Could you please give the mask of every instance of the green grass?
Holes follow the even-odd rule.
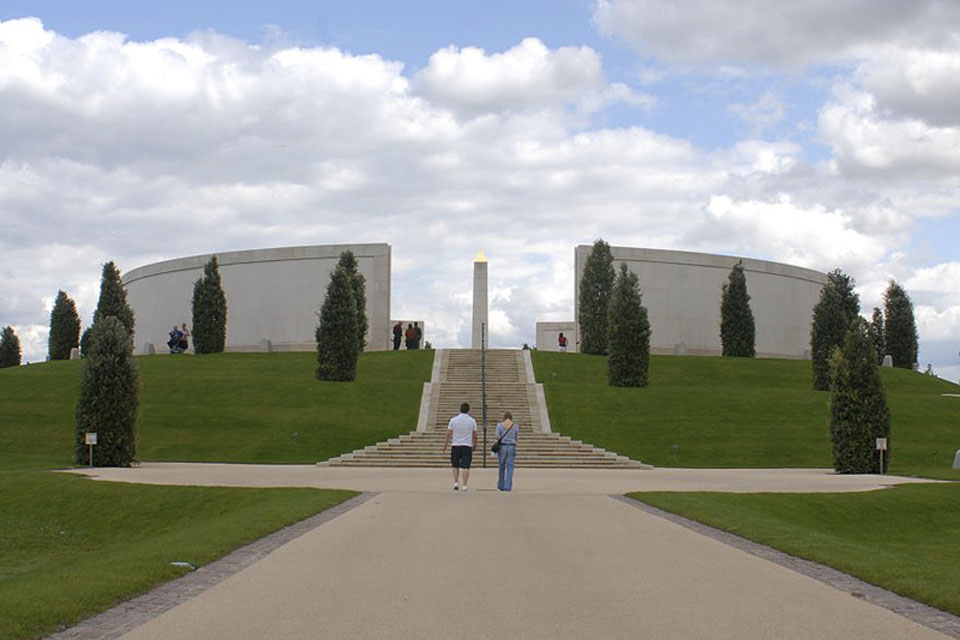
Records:
[[[321,511],[350,497],[354,492],[305,489],[249,489],[147,486],[103,483],[46,471],[73,465],[74,414],[81,362],[53,362],[0,370],[0,640],[34,637],[73,623],[183,573],[169,563],[183,560],[200,567],[248,542]],[[422,384],[430,376],[432,352],[366,353],[360,359],[357,382],[347,384],[320,382],[314,378],[314,354],[225,354],[206,356],[137,358],[141,372],[141,401],[137,440],[140,460],[299,463],[312,463],[416,428]]]
[[[416,429],[422,384],[430,378],[433,351],[364,353],[359,361],[357,382],[349,383],[321,382],[314,379],[315,355],[310,353],[230,354],[176,357],[157,356],[136,358],[142,375],[137,442],[138,459],[150,461],[189,461],[271,463],[313,463]],[[69,466],[73,459],[74,417],[80,362],[61,361],[0,371],[0,469],[28,458],[30,465]],[[10,452],[16,452],[17,462],[7,461]]]
[[[207,564],[236,548],[348,499],[353,492],[303,489],[240,489],[148,486],[95,482],[87,479],[41,471],[0,471],[0,639],[32,638],[80,620],[186,572],[169,563],[184,560],[196,566]]]
[[[534,351],[533,358],[538,381],[543,382],[553,430],[658,466],[705,467],[830,467],[829,414],[830,393],[811,390],[809,361],[657,356],[651,358],[649,387],[641,389],[613,388],[606,384],[606,357]],[[960,398],[942,397],[942,393],[958,393],[958,386],[939,379],[900,369],[881,369],[893,420],[891,436],[891,472],[960,479],[960,472],[950,470],[954,451],[960,447]]]
[[[887,490],[850,494],[734,494],[700,493],[632,493],[630,497],[809,560],[828,565],[877,585],[960,616],[960,593],[957,576],[960,557],[960,484],[944,484],[904,485]]]

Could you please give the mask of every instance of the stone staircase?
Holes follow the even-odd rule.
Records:
[[[483,446],[481,359],[481,350],[455,350],[438,350],[435,355],[434,380],[430,383],[429,408],[417,431],[319,463],[324,466],[441,467],[449,467],[449,457],[443,450],[448,420],[458,413],[461,402],[468,402],[480,428],[473,463],[475,469],[483,466],[482,452],[486,452],[488,466],[497,467],[497,460],[488,451],[495,439],[495,427],[506,411],[510,411],[519,428],[516,467],[563,468],[650,468],[640,462],[549,431],[547,417],[542,415],[535,382],[529,379],[523,352],[518,350],[486,350],[487,444]]]

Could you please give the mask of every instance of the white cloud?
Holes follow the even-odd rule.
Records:
[[[890,112],[892,116],[907,119],[917,119],[936,127],[955,127],[960,125],[960,111],[957,106],[960,95],[960,30],[942,46],[934,48],[923,48],[888,44],[865,49],[860,53],[863,60],[858,66],[854,74],[856,81],[873,96],[881,109]]]
[[[853,174],[867,173],[893,180],[911,179],[954,180],[960,173],[960,127],[939,127],[915,118],[893,116],[879,109],[875,96],[842,83],[835,89],[833,99],[821,109],[819,117],[819,137],[833,149],[834,159],[840,170]]]
[[[960,206],[948,150],[939,143],[900,137],[888,148],[882,144],[883,128],[902,121],[861,100],[866,90],[834,95],[821,118],[821,135],[837,148],[836,168],[811,166],[797,143],[747,140],[714,151],[643,127],[590,129],[582,116],[619,100],[649,108],[645,97],[604,79],[598,54],[586,47],[550,49],[535,39],[501,53],[445,48],[412,80],[404,76],[402,64],[373,55],[354,56],[333,48],[263,48],[213,34],[135,43],[111,32],[67,38],[45,29],[36,19],[0,23],[0,259],[4,282],[0,323],[24,328],[27,360],[43,359],[49,299],[63,288],[76,300],[86,323],[95,303],[101,264],[114,259],[123,271],[162,259],[232,249],[345,242],[389,242],[393,248],[392,315],[426,320],[428,340],[439,346],[470,344],[471,258],[482,247],[490,259],[490,281],[497,292],[491,308],[495,347],[534,342],[534,321],[571,319],[573,311],[573,246],[603,237],[614,244],[720,252],[775,259],[825,270],[844,264],[864,283],[883,283],[891,274],[908,283],[916,267],[894,256],[918,215],[948,215]],[[951,331],[955,291],[931,291],[920,299]],[[942,177],[939,187],[882,173],[914,162],[917,156],[928,156],[923,175]],[[857,154],[887,158],[875,169]]]
[[[578,105],[582,111],[591,112],[621,101],[648,109],[656,103],[651,97],[637,94],[623,84],[608,85],[604,79],[600,57],[590,46],[562,47],[552,51],[539,39],[530,37],[505,52],[489,54],[478,47],[458,48],[452,45],[436,52],[430,57],[429,64],[414,75],[413,85],[417,93],[431,102],[467,116],[491,113],[561,108],[565,105]]]
[[[784,119],[785,107],[782,101],[771,91],[767,91],[754,102],[749,104],[735,103],[728,106],[728,111],[742,118],[751,129],[751,133],[755,136],[767,129],[779,123]]]
[[[951,38],[960,17],[960,4],[946,0],[867,0],[784,2],[777,0],[741,0],[737,2],[718,2],[714,0],[596,0],[594,20],[602,32],[620,36],[646,53],[662,57],[666,61],[710,65],[741,64],[792,68],[854,56],[858,47],[893,41],[908,43],[922,47],[939,46]]]

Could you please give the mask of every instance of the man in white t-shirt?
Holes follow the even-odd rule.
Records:
[[[470,405],[464,401],[460,408],[460,413],[449,421],[444,447],[444,451],[452,443],[450,456],[453,473],[454,483],[453,489],[467,491],[469,474],[472,461],[472,452],[477,443],[477,422],[469,415]],[[462,471],[462,485],[459,483]]]

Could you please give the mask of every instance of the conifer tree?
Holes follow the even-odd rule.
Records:
[[[631,387],[644,387],[648,384],[650,332],[647,310],[642,304],[641,293],[637,275],[628,270],[626,264],[621,263],[619,273],[616,277],[610,298],[608,313],[609,349],[610,353],[608,361],[608,384],[612,386]]]
[[[94,325],[101,318],[105,316],[113,316],[119,319],[131,340],[134,332],[135,320],[133,311],[127,303],[126,292],[123,287],[120,272],[112,260],[103,266],[99,299],[94,315]]]
[[[130,466],[136,459],[135,433],[139,395],[139,372],[132,353],[132,345],[125,327],[116,316],[106,315],[99,318],[91,328],[89,339],[89,353],[84,357],[79,396],[76,409],[75,459],[78,464],[87,464],[88,450],[84,442],[86,432],[98,433],[93,461],[96,466]]]
[[[828,280],[821,291],[818,303],[814,306],[811,330],[811,349],[813,380],[813,388],[819,390],[828,390],[830,386],[831,365],[830,360],[834,348],[842,345],[848,328],[853,319],[859,315],[859,297],[854,291],[854,280],[837,268],[827,275]]]
[[[755,357],[755,323],[751,308],[742,261],[741,259],[732,268],[728,278],[728,282],[722,284],[721,293],[721,320],[720,333],[723,356],[746,357]]]
[[[81,358],[86,358],[91,349],[90,334],[91,333],[92,325],[86,328],[83,332],[80,339],[80,350]]]
[[[873,310],[871,325],[871,334],[877,356],[877,365],[882,364],[886,351],[885,333],[884,324],[884,316],[882,310],[875,307]]]
[[[214,254],[204,267],[204,275],[195,282],[192,301],[192,332],[194,352],[198,354],[223,352],[225,346],[227,315],[227,306],[226,297],[222,287],[217,258]]]
[[[879,456],[876,450],[876,438],[889,438],[891,423],[884,390],[875,359],[876,353],[866,321],[858,317],[852,321],[841,348],[836,348],[832,357],[833,372],[832,377],[831,410],[830,426],[834,469],[840,473],[858,474],[880,472]],[[884,454],[884,472],[888,465],[890,452],[888,439],[888,449]]]
[[[66,360],[70,358],[70,353],[73,348],[79,347],[81,323],[74,301],[63,291],[59,290],[50,316],[50,328],[48,342],[48,356],[50,360]]]
[[[892,279],[884,294],[885,308],[885,322],[884,333],[887,353],[891,354],[894,367],[913,369],[918,361],[918,337],[911,300],[903,288]]]
[[[365,279],[363,275],[358,271],[358,263],[352,251],[347,250],[341,253],[338,265],[344,268],[344,269],[350,277],[357,307],[358,337],[358,353],[362,353],[366,345],[366,337],[369,326],[366,310]]]
[[[321,380],[334,381],[352,381],[356,378],[358,331],[357,308],[352,279],[343,266],[338,266],[332,274],[321,310],[319,324],[316,331],[318,358],[317,378]]]
[[[609,302],[616,274],[613,264],[613,259],[609,244],[598,238],[586,260],[579,287],[578,302],[579,308],[578,317],[580,345],[579,349],[582,353],[602,355],[608,353],[609,345],[607,329]]]
[[[21,348],[19,339],[12,326],[5,326],[0,333],[0,368],[14,367],[21,365]]]

